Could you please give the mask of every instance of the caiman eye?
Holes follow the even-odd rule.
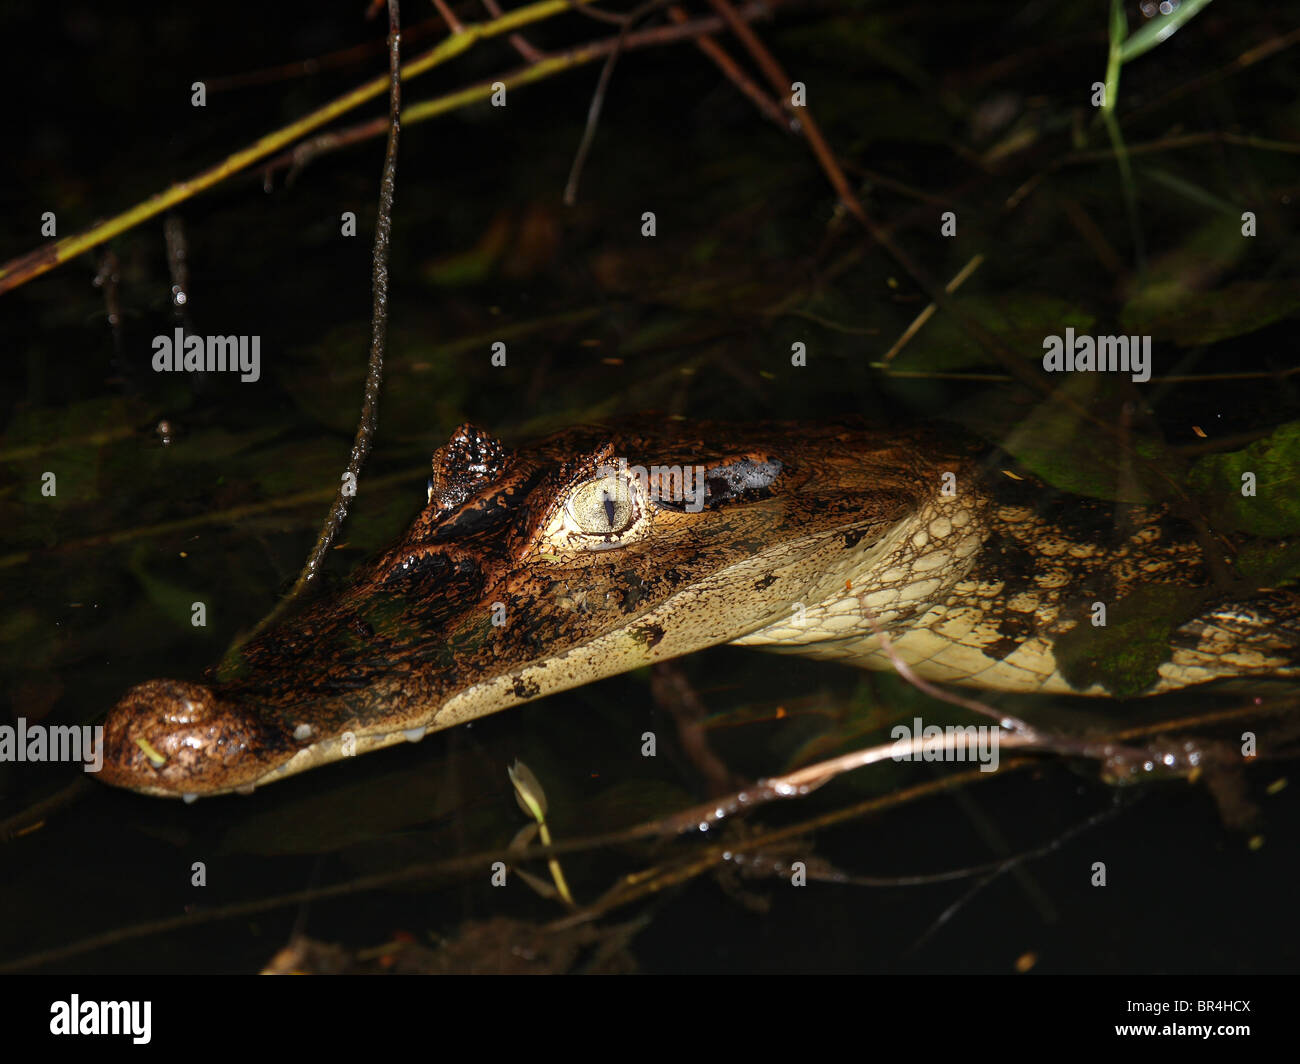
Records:
[[[632,490],[627,479],[615,475],[584,482],[573,491],[568,502],[569,513],[582,533],[593,536],[616,535],[626,530],[636,517],[636,508]]]
[[[552,512],[546,524],[537,534],[536,542],[541,557],[548,560],[572,559],[575,554],[614,550],[632,545],[646,538],[653,528],[652,510],[640,481],[622,472],[610,473],[601,468],[596,475],[575,485]]]

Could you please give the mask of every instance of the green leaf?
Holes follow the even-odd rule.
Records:
[[[1127,22],[1123,0],[1112,0],[1110,18],[1108,57],[1105,84],[1105,98],[1102,109],[1103,115],[1110,118],[1117,103],[1124,42],[1127,36]],[[1117,139],[1117,132],[1112,128],[1112,137]]]
[[[544,789],[535,775],[522,761],[517,760],[507,771],[516,793],[516,799],[522,811],[531,816],[540,824],[545,820],[547,809],[547,801]]]
[[[1260,536],[1279,537],[1300,533],[1300,421],[1280,425],[1268,438],[1257,441],[1240,451],[1209,455],[1196,462],[1189,473],[1189,483],[1203,498],[1219,525]],[[1253,481],[1253,494],[1243,494],[1249,474]]]
[[[1126,63],[1164,42],[1204,8],[1211,0],[1183,0],[1179,7],[1167,15],[1163,15],[1153,19],[1126,39],[1120,49],[1120,61]]]
[[[1053,395],[1027,412],[1005,393],[991,393],[964,406],[955,417],[959,423],[1002,447],[1030,472],[1062,491],[1102,500],[1148,504],[1166,495],[1169,487],[1136,458],[1165,461],[1164,445],[1157,439],[1135,437],[1131,450],[1115,446],[1082,411],[1090,411],[1103,420],[1110,420],[1106,411],[1118,410],[1127,397],[1124,382],[1111,374],[1077,373],[1065,375]]]
[[[962,297],[955,304],[1014,351],[1036,360],[1042,357],[1044,335],[1061,333],[1070,326],[1078,333],[1088,333],[1096,318],[1089,312],[1065,300],[1031,292],[1012,292]],[[967,335],[960,324],[950,316],[940,313],[926,325],[901,354],[896,365],[912,370],[943,372],[990,364],[990,357],[977,340]]]
[[[1300,579],[1300,542],[1293,541],[1283,542],[1259,540],[1243,545],[1235,560],[1236,567],[1245,578],[1260,587],[1278,587],[1295,583]]]
[[[1116,697],[1132,697],[1140,694],[1158,680],[1158,666],[1170,659],[1170,641],[1176,628],[1195,613],[1202,597],[1201,589],[1162,584],[1143,587],[1121,599],[1108,610],[1107,625],[1099,628],[1084,621],[1058,639],[1054,649],[1057,664],[1062,674],[1073,687],[1082,690],[1097,682]]]
[[[1238,281],[1215,291],[1193,292],[1175,281],[1149,286],[1133,297],[1121,313],[1121,328],[1127,334],[1149,334],[1156,340],[1170,341],[1184,347],[1208,344],[1253,333],[1300,312],[1300,282],[1295,279],[1264,281]]]

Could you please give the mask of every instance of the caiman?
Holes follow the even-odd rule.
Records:
[[[1228,676],[1294,676],[1300,669],[1300,596],[1284,591],[1227,594],[1213,583],[1193,531],[1161,506],[1129,507],[1061,494],[1030,477],[1006,478],[970,445],[935,430],[771,423],[743,426],[664,420],[566,430],[513,451],[475,426],[464,425],[434,454],[427,504],[398,544],[361,570],[341,594],[314,602],[248,642],[207,684],[157,679],[131,688],[106,717],[102,779],[153,795],[189,797],[250,789],[348,756],[376,750],[633,668],[725,643],[805,654],[875,669],[895,667],[879,636],[887,633],[896,658],[927,680],[1005,691],[1108,694],[1115,686],[1087,655],[1062,656],[1062,646],[1096,626],[1096,603],[1109,610],[1108,623],[1155,630],[1164,647],[1133,689],[1152,694]],[[1160,603],[1164,616],[1126,616],[1126,603]]]

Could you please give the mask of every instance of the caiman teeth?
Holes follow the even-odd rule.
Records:
[[[423,738],[427,731],[427,726],[420,726],[420,727],[403,730],[402,734],[407,741],[413,743],[418,742]]]

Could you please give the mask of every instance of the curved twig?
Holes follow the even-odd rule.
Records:
[[[388,263],[397,158],[400,133],[401,66],[400,61],[400,0],[388,0],[389,22],[389,133],[381,181],[378,212],[372,258],[372,325],[367,376],[359,421],[347,468],[337,488],[330,512],[302,570],[290,591],[249,634],[250,638],[274,622],[306,588],[317,575],[338,530],[345,519],[376,430],[379,394],[381,389],[387,328],[389,272]]]

